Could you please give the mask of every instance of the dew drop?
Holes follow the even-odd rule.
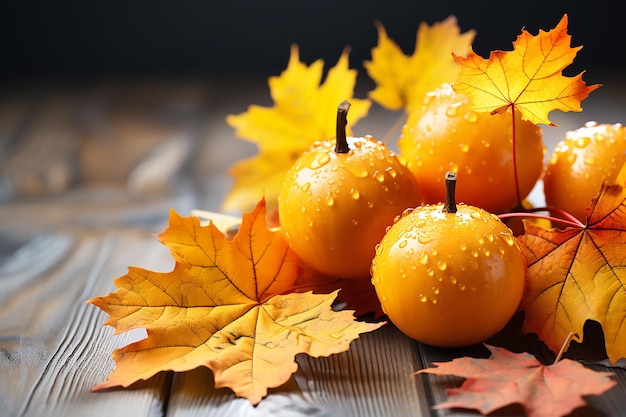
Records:
[[[357,178],[366,178],[368,175],[368,170],[363,167],[359,165],[352,168],[351,169],[351,174]]]
[[[558,153],[554,153],[550,156],[549,163],[551,165],[553,165],[557,163],[558,161]]]
[[[466,251],[467,249],[467,245],[465,243],[461,243],[460,246],[460,250],[462,251]]]
[[[327,181],[328,184],[331,185],[335,184],[336,180],[333,178],[329,178]]]
[[[399,248],[405,248],[407,245],[407,240],[403,240],[398,244]]]
[[[461,150],[463,153],[467,153],[469,150],[469,145],[465,143],[464,143],[460,145],[461,149]]]
[[[327,153],[323,153],[311,163],[311,169],[318,169],[326,164],[330,161],[330,155]]]
[[[502,237],[502,238],[508,246],[513,246],[515,243],[515,239],[512,235],[506,234],[505,235],[501,235]]]
[[[305,193],[306,192],[310,189],[311,184],[310,182],[306,182],[306,183],[302,185],[302,189]]]
[[[431,237],[426,235],[420,234],[417,239],[420,243],[425,244],[426,244],[432,241],[432,239]]]
[[[335,202],[333,197],[332,192],[329,192],[326,197],[326,204],[329,206],[333,206]]]
[[[585,165],[591,166],[595,164],[595,158],[591,157],[589,157],[584,160]]]
[[[358,190],[359,189],[352,188],[350,192],[351,197],[356,200],[358,200],[360,198],[360,194]]]
[[[437,264],[437,268],[442,271],[445,271],[447,268],[447,263],[443,261],[439,261]]]
[[[475,123],[476,122],[478,118],[478,114],[474,111],[470,110],[464,114],[464,119],[469,122],[471,123]]]
[[[438,287],[434,286],[431,288],[434,294],[437,295],[440,293],[440,289]]]
[[[385,178],[384,173],[380,172],[377,171],[374,175],[374,178],[379,182],[384,182]]]
[[[421,293],[419,295],[419,299],[421,302],[425,302],[429,299],[428,298],[425,294]]]
[[[459,107],[463,104],[460,102],[456,102],[452,104],[451,104],[446,111],[446,116],[450,117],[454,117],[458,115],[458,113]]]
[[[425,252],[423,252],[421,256],[418,260],[419,263],[423,265],[426,265],[429,261],[429,255]]]
[[[452,284],[456,284],[457,282],[457,281],[456,277],[452,276],[450,276],[449,279]]]
[[[481,218],[481,214],[479,212],[473,211],[470,214],[470,216],[474,219],[479,219]]]
[[[581,136],[583,137],[578,137],[575,142],[575,145],[580,148],[583,148],[587,146],[590,142],[590,138],[589,137]]]
[[[393,168],[389,167],[386,170],[391,178],[396,178],[397,174],[397,173]]]
[[[336,340],[342,338],[343,335],[340,333],[331,333],[330,336],[331,338]]]

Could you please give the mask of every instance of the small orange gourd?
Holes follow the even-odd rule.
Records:
[[[278,211],[281,230],[289,244],[302,261],[311,268],[323,274],[340,278],[369,278],[371,262],[375,253],[375,247],[397,215],[407,208],[419,205],[421,200],[415,178],[396,154],[385,145],[371,136],[359,137],[346,137],[346,130],[349,102],[344,101],[338,106],[336,139],[316,142],[298,158],[287,174],[278,199]]]

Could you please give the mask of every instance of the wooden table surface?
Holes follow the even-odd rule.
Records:
[[[170,271],[173,264],[168,251],[153,237],[165,227],[170,207],[184,215],[196,208],[218,212],[231,182],[225,171],[234,161],[257,152],[251,144],[235,139],[233,130],[224,122],[227,114],[244,112],[249,104],[271,105],[265,80],[220,79],[208,80],[189,79],[172,81],[152,80],[46,83],[4,87],[0,102],[0,416],[107,416],[173,416],[472,416],[478,413],[463,410],[433,411],[430,406],[445,399],[445,388],[458,385],[460,379],[428,376],[409,377],[414,371],[460,355],[486,355],[482,345],[463,349],[435,349],[410,340],[391,325],[361,336],[347,352],[319,359],[298,355],[299,369],[287,384],[272,391],[256,408],[227,389],[214,389],[211,372],[203,368],[180,374],[163,373],[132,388],[92,394],[90,387],[105,379],[115,365],[110,357],[112,350],[144,336],[140,331],[113,336],[113,328],[102,326],[107,316],[85,300],[114,290],[112,279],[124,274],[130,265],[161,271]],[[583,103],[584,113],[564,113],[551,116],[560,126],[543,129],[549,150],[568,131],[590,120],[609,123],[626,121],[626,85],[620,77],[609,77],[604,86]],[[588,397],[589,406],[574,411],[573,416],[626,416],[626,368],[612,368],[619,385],[600,397]],[[369,117],[354,126],[355,134],[384,137],[399,115],[374,106]],[[552,356],[530,336],[518,337],[516,321],[492,341],[515,350],[530,350],[547,362]],[[522,407],[514,405],[494,413],[499,416],[522,416]],[[584,344],[577,349],[594,359],[593,348]],[[593,369],[606,370],[601,364],[589,364]]]

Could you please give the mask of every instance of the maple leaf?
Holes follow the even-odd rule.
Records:
[[[427,92],[435,89],[445,82],[451,83],[457,77],[460,67],[452,57],[451,52],[462,53],[467,52],[475,36],[475,31],[471,30],[461,34],[455,17],[451,16],[446,19],[429,26],[425,22],[420,23],[417,33],[414,53],[410,56],[405,55],[397,44],[389,38],[384,27],[380,22],[376,23],[378,35],[378,44],[371,52],[372,57],[371,61],[365,61],[364,66],[368,74],[377,84],[376,88],[368,94],[374,100],[384,107],[393,110],[404,109],[407,114],[420,107]]]
[[[434,362],[437,367],[422,369],[414,374],[428,373],[438,375],[450,375],[466,378],[461,387],[447,390],[449,397],[448,401],[435,405],[435,409],[458,407],[479,410],[483,415],[505,406],[516,403],[521,404],[528,417],[556,417],[568,415],[574,409],[585,405],[582,395],[599,395],[616,385],[611,372],[596,372],[573,360],[563,359],[551,365],[543,365],[530,353],[514,353],[502,348],[486,345],[491,352],[490,359],[480,359],[469,357],[456,358],[449,362]]]
[[[517,238],[528,262],[527,286],[521,304],[521,309],[525,311],[523,331],[535,333],[554,352],[570,331],[582,335],[585,320],[594,320],[600,324],[604,334],[607,354],[612,364],[626,355],[626,250],[626,188],[618,184],[604,184],[598,195],[587,209],[587,224],[580,227],[569,227],[565,229],[546,229],[525,221],[525,233]]]
[[[498,113],[503,112],[511,106],[519,110],[523,119],[536,124],[556,125],[548,119],[548,113],[554,110],[581,112],[580,104],[590,93],[601,86],[600,84],[587,86],[582,79],[582,72],[573,77],[562,76],[562,70],[571,64],[577,53],[583,46],[571,48],[571,37],[567,32],[568,19],[566,13],[555,28],[547,32],[540,30],[538,35],[532,35],[524,29],[514,42],[512,51],[492,51],[488,59],[482,58],[471,49],[467,57],[463,57],[453,54],[455,60],[461,64],[462,70],[453,86],[456,92],[470,95],[475,111]]]
[[[371,104],[370,100],[352,98],[357,75],[356,69],[349,69],[348,60],[349,51],[345,49],[334,67],[330,68],[322,85],[321,82],[325,63],[319,59],[309,66],[300,62],[298,48],[293,44],[287,69],[279,76],[269,77],[268,82],[274,106],[270,107],[250,105],[245,113],[226,116],[226,122],[235,129],[238,137],[257,144],[259,153],[255,156],[235,163],[228,172],[235,180],[223,203],[223,210],[247,211],[263,196],[271,207],[276,200],[286,172],[300,155],[311,146],[314,141],[332,138],[336,135],[336,113],[337,105],[344,100],[349,100],[351,104],[350,114],[353,125],[368,113]]]
[[[110,315],[106,323],[115,328],[117,333],[139,328],[147,329],[147,337],[112,352],[117,366],[107,380],[93,387],[95,391],[116,386],[126,387],[139,380],[146,380],[161,371],[185,371],[204,365],[213,371],[216,387],[228,387],[255,405],[266,395],[268,389],[285,383],[297,369],[295,354],[306,353],[314,357],[325,356],[347,350],[351,341],[358,337],[360,333],[374,330],[385,323],[369,324],[355,321],[352,311],[333,312],[331,305],[337,294],[292,293],[277,295],[290,290],[297,277],[298,260],[281,235],[268,229],[265,222],[266,209],[262,199],[252,212],[244,215],[239,230],[231,241],[212,224],[203,227],[194,216],[184,218],[172,211],[168,226],[158,239],[169,248],[176,262],[172,271],[163,273],[130,267],[128,273],[114,281],[118,289],[106,296],[93,298],[87,302],[97,306]]]

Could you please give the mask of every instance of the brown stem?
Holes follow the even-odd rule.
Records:
[[[457,213],[457,208],[455,198],[455,189],[456,185],[457,177],[456,173],[449,171],[445,173],[446,195],[446,200],[443,209],[444,212],[451,213]]]
[[[337,113],[336,134],[336,145],[334,151],[337,153],[347,153],[349,150],[346,133],[347,119],[347,114],[350,107],[350,104],[346,99],[339,104]]]

